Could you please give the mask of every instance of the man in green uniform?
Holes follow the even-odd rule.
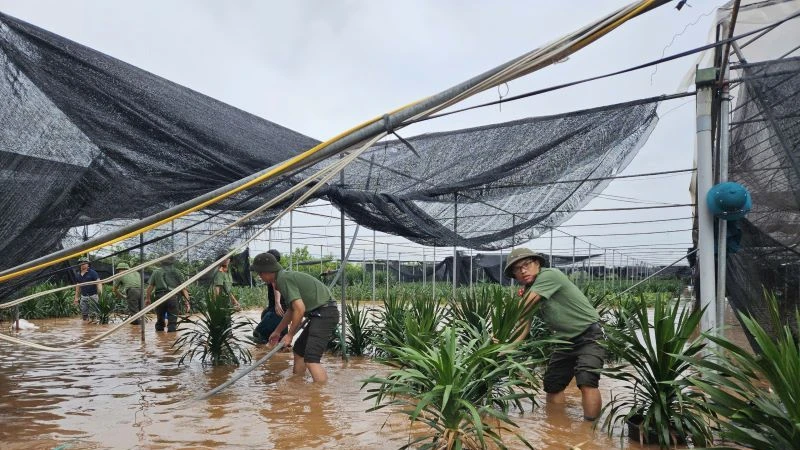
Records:
[[[266,283],[273,283],[280,294],[287,302],[289,306],[280,323],[270,336],[269,341],[274,345],[281,339],[285,345],[290,346],[295,335],[301,326],[303,317],[309,322],[306,327],[293,346],[294,358],[293,374],[304,374],[307,368],[315,382],[327,382],[327,374],[321,363],[321,358],[331,338],[339,315],[337,305],[327,287],[317,279],[305,273],[285,271],[271,253],[263,253],[255,256],[251,269]],[[290,329],[282,339],[281,333],[288,325]]]
[[[185,281],[183,274],[174,266],[175,258],[171,256],[161,262],[162,267],[155,270],[150,278],[148,287],[146,293],[146,304],[150,304],[151,298],[151,294],[155,291],[156,298],[159,299]],[[178,312],[178,307],[177,298],[173,296],[160,305],[156,309],[156,320],[155,327],[156,331],[164,331],[165,326],[164,321],[165,313],[167,316],[167,332],[176,332]],[[190,309],[189,296],[188,291],[184,288],[181,292],[184,298],[187,313]]]
[[[140,304],[142,297],[142,286],[140,274],[135,272],[130,272],[125,274],[121,277],[114,280],[112,286],[112,291],[116,298],[126,299],[129,316],[135,314],[140,311]],[[124,262],[119,262],[116,266],[116,271],[124,271],[130,269],[129,265]],[[138,319],[130,323],[137,326],[140,323]]]
[[[571,282],[566,275],[557,269],[546,268],[547,262],[542,256],[526,248],[516,248],[510,253],[505,269],[506,276],[512,277],[525,287],[523,298],[529,308],[538,307],[540,317],[553,332],[553,338],[570,342],[568,346],[555,351],[549,360],[543,381],[548,403],[565,403],[564,390],[574,376],[582,395],[582,403],[585,419],[591,421],[597,419],[603,402],[598,387],[600,374],[595,371],[603,367],[604,350],[598,342],[605,336],[599,323],[600,318],[598,313],[578,287]],[[523,339],[529,333],[525,332],[519,339]],[[530,330],[530,322],[524,325]]]
[[[220,265],[215,273],[212,284],[212,288],[213,296],[216,298],[223,296],[230,299],[231,306],[237,309],[240,309],[240,305],[237,300],[232,291],[233,281],[232,277],[229,271],[230,258],[226,258]]]

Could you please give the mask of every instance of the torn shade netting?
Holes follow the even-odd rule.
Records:
[[[90,224],[113,228],[166,209],[250,175],[316,145],[318,141],[242,111],[59,36],[0,13],[0,97],[5,101],[0,113],[0,206],[7,217],[0,226],[1,270],[48,254],[81,239],[80,228]],[[399,142],[379,143],[346,169],[344,186],[324,186],[316,197],[327,197],[361,225],[430,245],[458,245],[481,249],[498,249],[528,240],[569,218],[609,181],[593,179],[613,176],[627,165],[657,122],[656,102],[646,101],[409,138],[419,157]],[[179,246],[206,236],[210,230],[191,225],[222,210],[231,218],[250,210],[312,173],[310,169],[243,192],[177,224]],[[219,253],[251,230],[241,229],[210,244],[198,258]],[[146,254],[158,253],[173,244],[147,244]],[[457,231],[453,232],[453,214],[458,210]],[[171,231],[161,231],[154,238],[170,236]],[[139,244],[135,239],[121,243],[131,247]]]
[[[800,307],[800,216],[800,109],[800,57],[744,65],[742,74],[745,81],[739,89],[731,122],[730,180],[743,184],[751,193],[753,206],[751,212],[736,225],[728,225],[741,232],[741,241],[736,252],[727,254],[727,294],[733,309],[754,315],[762,326],[771,328],[769,308],[764,298],[765,291],[776,294],[782,315],[793,322],[794,311]],[[793,327],[797,332],[797,323]]]
[[[331,201],[358,223],[368,228],[403,236],[418,243],[430,246],[456,245],[475,249],[496,250],[528,241],[568,219],[591,199],[591,193],[603,191],[610,178],[624,169],[646,140],[657,121],[656,102],[623,104],[554,116],[533,118],[476,128],[406,138],[417,154],[400,141],[390,141],[376,145],[345,169],[344,185],[331,186],[326,193]]]

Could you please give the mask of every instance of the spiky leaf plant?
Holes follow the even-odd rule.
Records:
[[[622,392],[613,396],[603,409],[607,414],[603,424],[610,434],[616,424],[640,422],[638,426],[640,441],[648,442],[651,432],[655,434],[657,443],[662,448],[669,448],[671,444],[690,437],[695,446],[704,446],[711,441],[711,431],[706,419],[705,399],[702,393],[689,387],[686,378],[695,374],[693,366],[687,359],[698,355],[705,345],[700,340],[690,341],[690,337],[700,323],[701,311],[697,310],[689,312],[687,307],[677,301],[672,307],[664,297],[658,297],[653,307],[653,322],[648,321],[648,308],[642,303],[635,309],[629,320],[637,331],[610,328],[605,346],[623,364],[605,369],[604,374],[611,378],[623,381]]]
[[[765,293],[772,312],[771,319],[776,336],[772,336],[753,318],[743,314],[740,319],[761,351],[756,354],[723,338],[708,334],[704,336],[716,344],[716,358],[691,358],[691,362],[701,368],[701,375],[691,377],[689,381],[710,396],[710,410],[720,418],[718,422],[722,438],[742,446],[758,450],[777,449],[800,449],[800,340],[789,325],[781,321],[775,296]],[[800,312],[795,312],[795,323],[800,324]]]
[[[177,330],[183,332],[173,345],[176,352],[185,351],[177,364],[181,365],[198,357],[203,364],[209,364],[213,366],[246,363],[251,362],[251,355],[247,345],[249,341],[242,336],[252,331],[246,328],[253,328],[251,323],[248,319],[232,317],[233,311],[228,298],[223,295],[216,298],[210,298],[205,304],[198,304],[200,315],[196,320],[191,317],[182,317]]]
[[[359,301],[347,303],[346,310],[347,334],[347,347],[349,354],[357,356],[365,356],[371,353],[376,336],[374,316],[375,312],[372,308],[361,305]]]
[[[375,405],[369,412],[389,406],[395,406],[412,421],[426,424],[429,430],[401,448],[444,449],[464,449],[507,448],[501,434],[510,433],[530,448],[530,444],[515,430],[516,426],[503,409],[495,406],[534,397],[536,391],[529,388],[535,384],[536,377],[526,367],[527,355],[518,350],[516,344],[498,344],[483,330],[473,330],[466,334],[452,327],[445,327],[439,339],[417,346],[406,345],[390,349],[393,358],[404,362],[404,366],[395,370],[385,377],[374,376],[364,380],[363,388],[369,385],[367,400],[375,400]]]
[[[112,316],[121,310],[121,303],[110,291],[110,289],[104,289],[102,293],[99,293],[97,302],[90,302],[90,316],[91,320],[99,324],[108,324],[111,320]]]

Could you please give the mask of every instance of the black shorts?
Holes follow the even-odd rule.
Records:
[[[544,375],[543,384],[544,391],[548,393],[557,393],[563,391],[574,376],[577,386],[598,387],[600,375],[599,371],[603,366],[605,355],[605,349],[597,342],[605,338],[599,322],[591,325],[581,334],[570,340],[572,345],[555,351],[550,358]]]
[[[332,337],[338,320],[339,312],[335,302],[331,302],[307,313],[306,318],[309,322],[304,330],[294,344],[293,350],[296,355],[303,357],[305,363],[320,363],[322,355],[327,348],[328,344]]]

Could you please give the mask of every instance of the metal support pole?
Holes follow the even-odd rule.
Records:
[[[189,232],[187,231],[185,232],[186,242],[186,259],[187,263],[191,263],[190,258],[189,239]]]
[[[573,236],[572,249],[572,262],[570,272],[570,274],[574,274],[575,270],[575,260],[576,242],[576,238],[577,237]]]
[[[140,271],[141,290],[140,301],[140,312],[144,307],[144,295],[145,291],[144,274],[144,267]],[[146,314],[140,318],[140,339],[143,344],[145,341],[145,330]],[[139,234],[140,253],[140,264],[144,262],[144,232]]]
[[[347,284],[346,267],[345,230],[345,216],[343,208],[340,212],[340,246],[341,274],[340,278],[341,288],[341,327],[340,334],[341,338],[342,358],[347,360],[347,343],[345,338],[346,334],[346,288]],[[340,173],[340,182],[343,188],[344,184],[344,169]],[[292,226],[291,223],[291,214],[290,217],[290,230]]]
[[[321,275],[325,272],[324,265],[324,253],[323,246],[324,245],[320,244],[320,277],[321,279],[323,275]]]
[[[402,281],[401,266],[401,252],[398,252],[398,283],[399,285]]]
[[[294,264],[293,255],[293,210],[289,212],[289,269],[293,271],[293,262]],[[342,242],[341,244],[342,248],[342,253],[344,253],[344,238],[342,232]]]
[[[422,271],[423,283],[423,287],[426,286],[426,262],[425,247],[422,247],[422,256],[423,260],[422,265],[423,270]]]
[[[716,317],[718,328],[718,335],[724,337],[725,312],[726,300],[726,278],[727,256],[727,221],[719,219],[718,224],[717,257],[717,278],[716,301]],[[719,183],[728,182],[730,133],[729,127],[730,109],[728,78],[728,68],[724,67],[723,83],[719,113],[719,130],[720,136],[718,160],[719,166]],[[723,35],[727,35],[728,25],[726,21],[723,25]]]
[[[373,229],[373,253],[372,258],[373,262],[372,271],[372,301],[375,302],[376,300],[376,268],[377,270],[376,263],[376,233]]]
[[[432,283],[432,297],[435,303],[437,297],[436,294],[436,267],[437,263],[436,258],[436,245],[434,242],[433,251],[433,260]]]
[[[469,271],[469,281],[470,291],[474,296],[473,277],[473,253],[471,248],[469,251],[470,264]]]
[[[592,263],[591,265],[592,259],[592,248],[590,242],[589,244],[588,251],[587,264],[589,276],[589,279],[588,277],[590,284],[593,280],[593,276]]]
[[[389,245],[387,242],[386,247],[386,261],[385,265],[386,285],[386,294],[385,301],[388,301],[389,297]]]
[[[366,283],[366,249],[362,249],[362,287],[364,283],[365,285]]]
[[[606,289],[607,275],[607,249],[604,249],[603,256],[603,288],[604,294]]]
[[[454,241],[453,250],[452,273],[452,298],[456,299],[457,282],[457,278],[458,262],[457,264],[458,257],[456,243],[458,241]],[[454,240],[458,238],[457,230],[458,208],[458,194],[454,192],[454,213],[453,222]]]
[[[554,267],[553,246],[553,229],[551,226],[550,231],[550,236],[549,257],[549,265],[552,269]]]
[[[272,227],[268,228],[268,249],[272,249]]]
[[[710,331],[717,328],[715,295],[716,287],[715,279],[713,218],[705,202],[706,195],[712,186],[713,175],[712,154],[712,120],[711,115],[714,84],[716,80],[716,68],[698,69],[696,76],[696,145],[697,177],[696,190],[698,221],[698,256],[700,275],[700,307],[706,309],[701,319],[701,331]]]

